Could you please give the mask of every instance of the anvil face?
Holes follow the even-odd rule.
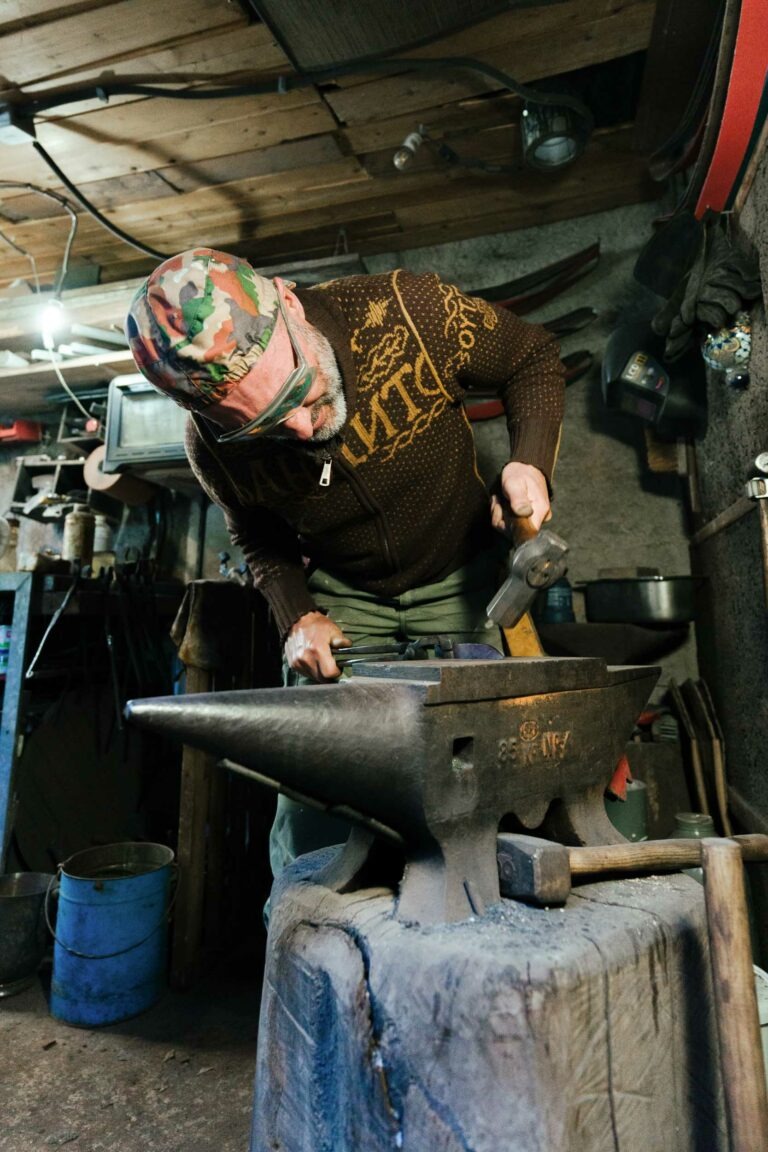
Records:
[[[525,828],[537,828],[548,813],[556,815],[561,836],[576,843],[604,843],[619,838],[605,814],[602,795],[659,671],[651,667],[607,669],[601,660],[543,660],[466,661],[442,660],[356,665],[353,675],[337,684],[218,693],[130,702],[126,713],[131,720],[227,758],[275,786],[331,810],[343,809],[369,827],[390,831],[403,840],[406,862],[397,909],[401,918],[427,923],[463,919],[499,899],[495,846],[500,819],[512,813]]]

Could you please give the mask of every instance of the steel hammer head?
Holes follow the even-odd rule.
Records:
[[[539,591],[549,586],[562,576],[566,570],[566,559],[568,545],[559,536],[549,529],[541,529],[518,546],[513,554],[509,576],[487,606],[487,617],[502,628],[512,628],[528,608]]]
[[[520,900],[540,906],[564,905],[571,890],[571,872],[568,848],[561,844],[522,834],[500,833],[497,837],[497,857],[501,895],[506,898]]]

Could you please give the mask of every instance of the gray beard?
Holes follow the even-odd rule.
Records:
[[[303,342],[314,351],[319,373],[326,383],[326,391],[312,406],[312,412],[327,411],[324,426],[314,433],[311,441],[296,441],[292,436],[282,435],[278,430],[268,435],[270,439],[290,442],[311,455],[326,457],[339,445],[339,435],[347,419],[347,405],[341,376],[335,356],[328,340],[323,334],[305,322],[297,326]]]

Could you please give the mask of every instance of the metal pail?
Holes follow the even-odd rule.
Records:
[[[113,1023],[136,1015],[153,1005],[165,988],[170,887],[174,853],[163,845],[148,843],[121,843],[80,851],[59,866],[58,911],[55,935],[50,1011],[55,1018],[77,1026],[93,1027]]]
[[[44,911],[46,893],[53,876],[44,873],[22,872],[0,875],[0,997],[6,997],[21,991],[32,983],[45,953],[49,938]]]

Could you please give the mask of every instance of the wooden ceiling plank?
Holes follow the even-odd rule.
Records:
[[[304,206],[319,204],[335,193],[345,199],[362,195],[362,187],[371,181],[354,158],[346,158],[324,165],[316,165],[290,174],[290,182],[283,173],[177,195],[172,198],[125,205],[109,213],[109,220],[153,247],[175,225],[188,229],[199,226],[212,227],[217,220],[258,216],[267,210],[282,211],[286,203],[294,204],[299,198]],[[60,251],[67,224],[64,217],[2,226],[3,230],[14,242],[38,255],[44,252]],[[74,249],[77,255],[96,254],[104,247],[108,236],[103,227],[86,214],[81,214]]]
[[[134,173],[84,186],[82,191],[101,210],[112,209],[124,203],[175,196],[177,191],[167,183],[157,171]],[[0,201],[0,218],[15,223],[65,215],[60,205],[44,197],[29,192],[19,195],[10,195]],[[82,213],[80,206],[75,204],[78,213]]]
[[[88,66],[94,68],[150,48],[182,42],[208,30],[247,24],[247,18],[241,9],[225,0],[185,0],[182,21],[177,6],[160,4],[155,0],[120,0],[105,7],[69,15],[37,27],[9,33],[0,44],[0,71],[12,82],[21,86],[48,76],[64,76]]]
[[[146,135],[148,113],[153,117],[153,141],[187,131],[211,132],[226,130],[225,125],[247,117],[257,118],[322,104],[320,98],[313,88],[309,87],[284,94],[272,93],[187,100],[161,97],[151,98],[151,113],[146,97],[136,98],[128,103],[100,107],[74,118],[39,118],[38,134],[42,140],[47,133],[48,145],[55,146],[56,132],[79,132],[92,138],[104,137],[105,141],[129,142]]]
[[[106,126],[92,133],[92,125],[85,117],[59,124],[40,127],[39,138],[51,155],[75,184],[121,176],[129,172],[154,170],[176,165],[185,166],[220,155],[223,147],[232,152],[266,148],[289,140],[326,133],[336,128],[333,117],[321,101],[295,105],[286,97],[286,103],[262,115],[253,110],[222,126],[209,124],[204,132],[193,120],[173,133],[146,140],[146,110],[144,128],[123,126],[124,138],[106,134]],[[48,168],[32,148],[25,145],[2,149],[3,179],[26,180],[61,190]]]
[[[0,37],[22,28],[35,27],[52,20],[75,13],[105,6],[114,2],[114,0],[4,0],[0,6]]]
[[[261,150],[218,157],[197,162],[191,167],[174,166],[147,172],[138,172],[81,185],[81,191],[99,210],[108,211],[137,202],[174,196],[181,193],[260,176],[272,175],[344,159],[334,135],[326,134],[281,144]],[[47,198],[29,193],[20,193],[0,189],[0,218],[15,223],[32,219],[60,217],[64,214],[61,206]]]
[[[445,210],[455,215],[464,210],[472,212],[476,196],[489,197],[508,207],[528,199],[535,205],[547,197],[570,195],[569,187],[615,182],[618,173],[645,170],[641,160],[629,151],[630,129],[597,134],[583,159],[557,175],[544,175],[524,169],[513,178],[479,175],[462,170],[437,168],[423,173],[394,173],[390,179],[371,180],[357,170],[354,160],[321,168],[268,177],[221,189],[205,189],[184,195],[172,206],[180,209],[169,214],[170,204],[164,201],[125,206],[111,215],[113,221],[152,247],[171,252],[190,243],[222,244],[226,238],[242,236],[244,227],[261,231],[272,228],[299,229],[315,222],[323,225],[384,209],[410,213],[422,206],[427,218],[442,211],[441,204],[456,205]],[[5,229],[13,241],[41,256],[45,253],[60,253],[66,229],[62,219],[32,222]],[[77,256],[89,256],[97,260],[120,259],[119,249],[123,247],[88,217],[83,217],[74,249]]]
[[[451,137],[455,133],[469,132],[497,125],[508,125],[518,120],[520,103],[518,98],[509,93],[495,93],[460,101],[448,105],[422,109],[422,121],[435,138]],[[339,135],[353,152],[362,154],[386,148],[396,149],[414,128],[414,116],[410,113],[347,126],[339,129]]]
[[[530,42],[538,43],[565,35],[570,38],[573,29],[585,23],[601,20],[619,8],[623,10],[636,6],[653,6],[656,0],[604,0],[565,0],[555,4],[508,10],[430,43],[411,50],[392,54],[398,59],[437,59],[463,56],[487,60],[488,53],[507,45],[523,46]],[[339,77],[336,81],[341,88],[354,87],[371,82],[371,77],[382,76],[383,72],[361,72]],[[546,74],[555,75],[554,68]]]
[[[518,124],[506,124],[480,128],[467,128],[463,131],[458,130],[450,134],[450,146],[467,168],[470,161],[486,164],[502,165],[516,171],[522,168],[523,162],[520,148]],[[393,163],[394,149],[390,147],[375,152],[359,154],[358,158],[365,171],[375,179],[399,178]],[[441,164],[447,172],[454,172],[457,166],[439,157],[433,144],[426,142],[416,153],[409,167],[408,171],[424,171]]]
[[[655,0],[641,0],[626,7],[617,8],[597,21],[584,4],[566,32],[562,28],[556,37],[544,32],[496,46],[483,54],[482,59],[525,83],[585,67],[634,52],[646,47],[650,37]],[[359,86],[326,91],[324,95],[339,120],[348,125],[442,105],[500,88],[498,83],[470,70],[440,72],[417,72],[377,78]],[[559,11],[561,5],[556,7],[541,12]]]
[[[97,82],[98,78],[150,83],[195,83],[244,74],[260,79],[282,72],[287,73],[293,70],[285,55],[264,24],[255,23],[242,27],[205,30],[182,42],[156,50],[149,48],[117,61],[112,61],[106,71],[95,71],[93,66],[66,76],[66,88]],[[60,78],[55,77],[27,84],[26,91],[36,94],[63,86]],[[69,115],[71,106],[62,106],[60,115]]]
[[[451,200],[439,201],[432,187],[422,205],[399,205],[394,213],[396,227],[386,223],[375,235],[361,236],[366,220],[381,219],[392,206],[391,198],[326,206],[306,212],[279,215],[272,220],[223,222],[211,236],[193,235],[168,244],[169,250],[179,251],[191,243],[209,244],[247,254],[257,263],[266,264],[279,254],[287,260],[331,253],[340,227],[344,227],[351,249],[362,254],[400,250],[543,224],[656,198],[659,191],[639,162],[633,170],[624,161],[612,164],[605,183],[594,169],[588,178],[566,190],[527,198],[497,189],[483,191],[474,186]],[[115,247],[103,268],[103,282],[146,274],[155,264],[124,245]],[[0,283],[9,283],[14,275],[29,276],[29,268],[18,257],[13,268],[3,260]],[[317,248],[309,246],[309,236],[320,236]],[[51,276],[59,265],[53,264]]]
[[[220,246],[239,242],[247,233],[265,237],[277,231],[292,231],[312,226],[339,224],[385,209],[394,211],[402,222],[409,223],[420,213],[425,221],[436,220],[443,214],[454,219],[473,212],[476,200],[498,205],[499,211],[512,211],[529,204],[534,215],[539,205],[577,197],[586,201],[603,186],[625,187],[629,182],[638,201],[658,195],[658,188],[647,175],[641,159],[604,140],[590,155],[555,178],[527,171],[514,179],[478,176],[446,181],[444,172],[406,177],[407,187],[398,182],[399,196],[387,191],[383,181],[347,187],[341,183],[319,198],[310,194],[256,200],[227,217],[220,213],[203,212],[189,221],[179,221],[179,227],[147,221],[141,237],[165,241],[166,251],[200,242]],[[291,210],[297,198],[300,202],[300,211]],[[622,135],[620,143],[625,145],[626,133]]]
[[[227,154],[196,162],[194,167],[186,168],[177,165],[172,168],[158,170],[160,175],[170,183],[179,193],[260,176],[291,172],[297,169],[331,162],[343,159],[344,155],[334,134],[327,133],[283,142],[272,146],[245,153]]]

